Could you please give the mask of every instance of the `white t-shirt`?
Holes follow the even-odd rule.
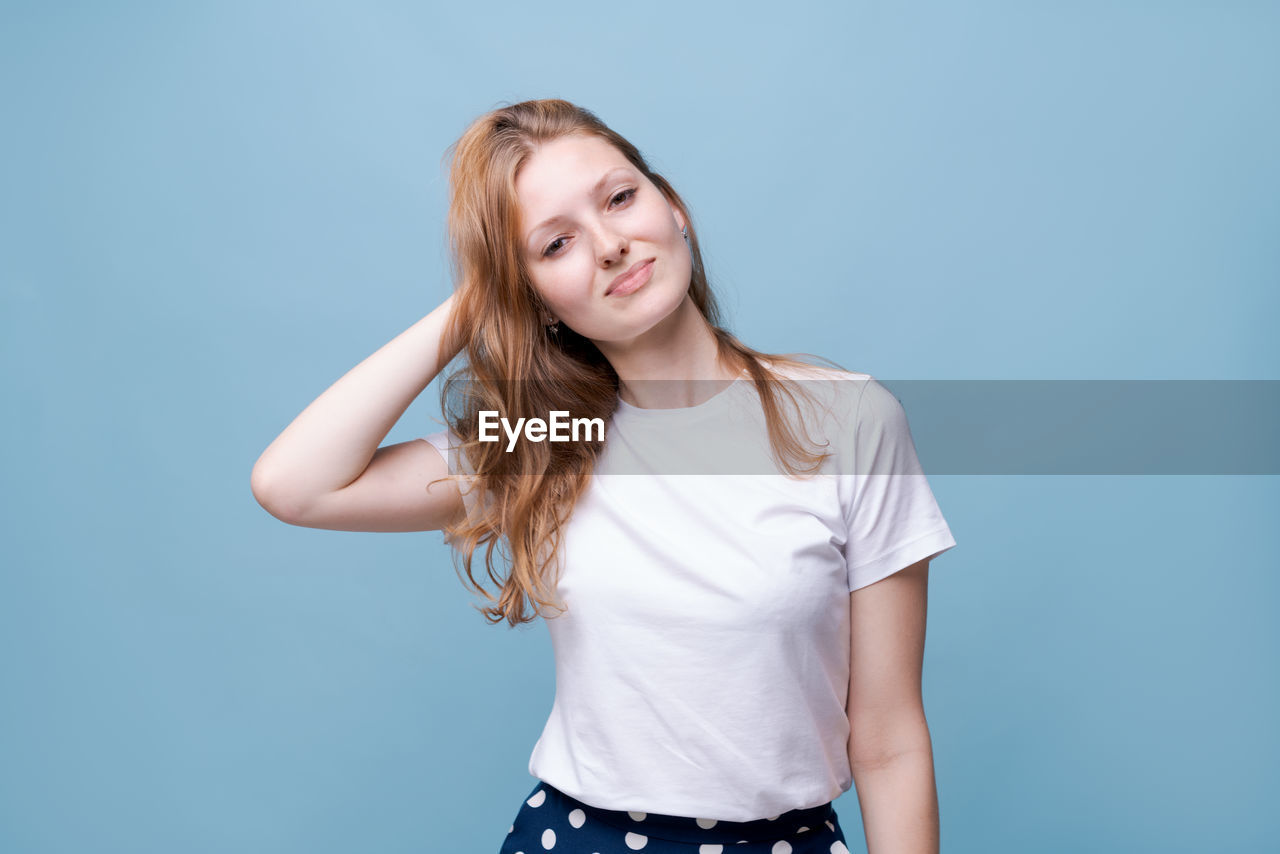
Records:
[[[764,414],[753,384],[745,375],[700,405],[675,409],[643,409],[622,402],[606,426],[606,442],[592,480],[563,531],[559,592],[568,611],[546,618],[555,655],[556,691],[552,711],[530,757],[529,773],[580,800],[603,809],[671,814],[728,821],[750,821],[829,802],[851,787],[846,706],[849,679],[850,593],[956,545],[919,464],[902,404],[868,374],[787,368],[824,401],[825,416],[804,423],[810,435],[826,437],[834,456],[811,480],[786,479],[770,459]],[[424,437],[460,472],[448,430]]]

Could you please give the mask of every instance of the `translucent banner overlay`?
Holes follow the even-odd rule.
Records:
[[[989,475],[1280,475],[1280,380],[876,380],[885,392],[862,399],[869,385],[863,378],[837,382],[807,380],[794,384],[823,403],[818,416],[808,409],[801,422],[815,438],[831,438],[845,450],[843,471],[864,474]],[[740,413],[753,411],[763,424],[753,384],[741,379],[736,383],[665,384],[655,381],[634,385],[639,402],[664,402],[669,408],[621,406],[616,413],[604,412],[608,435],[595,474],[777,474],[778,470],[761,446],[761,431],[742,427]],[[901,448],[889,443],[876,452],[875,430],[892,411],[895,398],[905,411],[919,466],[902,464]],[[503,398],[539,401],[563,412],[562,421],[587,414],[559,391],[506,382]],[[488,429],[504,450],[514,439],[501,426]],[[521,416],[552,421],[550,412],[521,412]],[[466,385],[455,385],[450,400],[459,403]],[[513,441],[532,441],[522,431]],[[515,414],[501,413],[514,426]],[[852,425],[862,425],[855,441]]]
[[[1280,380],[997,380],[963,381],[882,380],[904,406],[925,474],[1052,474],[1085,475],[1239,474],[1280,475]]]

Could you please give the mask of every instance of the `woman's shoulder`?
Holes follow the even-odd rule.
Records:
[[[786,392],[784,398],[793,400],[799,408],[797,413],[806,430],[819,429],[828,440],[842,445],[858,420],[859,404],[868,387],[875,384],[875,378],[868,373],[848,370],[841,367],[821,365],[787,359],[787,361],[765,360],[763,366],[779,381],[785,380],[802,393],[797,397]]]
[[[855,402],[868,385],[875,382],[874,377],[868,373],[796,361],[777,361],[765,360],[764,367],[779,378],[797,382],[803,389],[832,404]]]
[[[786,361],[764,359],[763,366],[769,371],[787,379],[825,381],[865,381],[873,378],[870,374],[832,366],[821,365],[790,359]]]

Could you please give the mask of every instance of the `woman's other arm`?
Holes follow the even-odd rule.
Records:
[[[930,734],[923,710],[921,683],[927,607],[928,560],[921,561],[850,594],[851,622],[850,682],[847,708],[850,724],[849,758],[861,812],[869,854],[938,854],[940,844],[939,813]]]
[[[460,349],[460,342],[446,339],[455,297],[451,297],[345,374],[303,410],[257,459],[251,474],[251,489],[257,501],[273,516],[294,525],[352,531],[407,531],[440,529],[463,513],[461,496],[440,453],[421,439],[380,448],[379,444],[410,405]],[[447,478],[428,489],[427,483],[438,478]]]

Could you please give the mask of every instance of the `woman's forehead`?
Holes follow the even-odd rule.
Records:
[[[575,134],[556,139],[538,146],[522,166],[516,177],[517,192],[524,196],[527,190],[532,195],[547,195],[591,188],[604,173],[615,168],[635,170],[624,155],[615,147],[599,137]]]
[[[591,136],[572,135],[544,143],[535,150],[516,175],[515,187],[524,221],[534,228],[546,218],[562,213],[565,207],[588,202],[601,192],[605,192],[611,182],[635,176],[639,172],[619,150],[605,140]]]

